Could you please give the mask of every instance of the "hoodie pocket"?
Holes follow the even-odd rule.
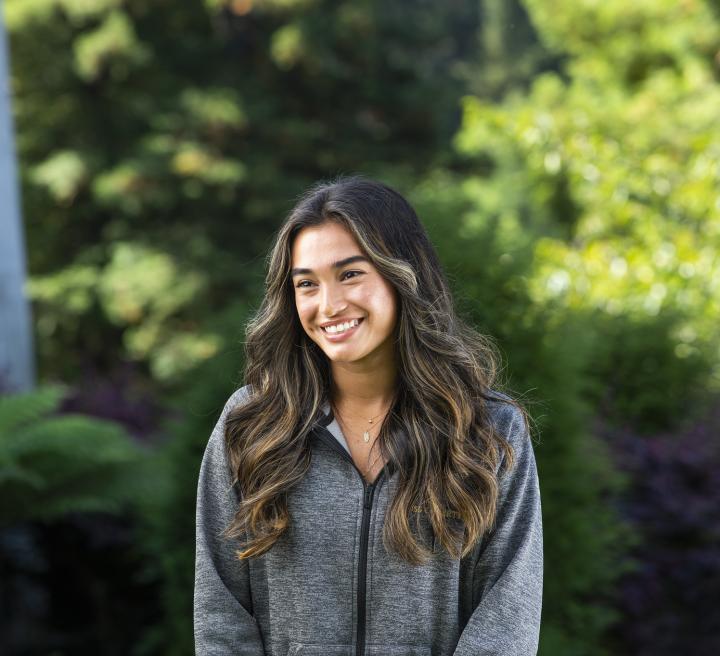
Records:
[[[432,549],[433,556],[447,553],[444,547],[435,534],[429,518],[421,506],[411,506],[412,513],[416,513],[415,517],[411,516],[412,522],[411,528],[416,531],[422,542],[425,546]],[[462,548],[464,529],[464,523],[456,511],[445,510],[445,521],[450,532],[455,535],[455,542],[458,549]],[[412,523],[417,521],[417,525]],[[415,526],[419,528],[412,528]]]
[[[411,529],[417,539],[419,539],[420,544],[434,553],[437,548],[437,541],[429,519],[421,506],[411,506],[412,514],[410,518]]]
[[[350,645],[314,644],[290,643],[288,654],[287,656],[354,656],[354,648]]]
[[[429,646],[409,645],[388,645],[370,644],[366,646],[366,652],[367,656],[431,656],[431,649]]]
[[[288,652],[288,656],[354,656],[355,650],[351,645],[334,645],[312,644],[291,643]],[[368,644],[366,647],[366,652],[367,656],[431,656],[432,652],[429,646]]]

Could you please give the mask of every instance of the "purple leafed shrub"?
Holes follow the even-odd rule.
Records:
[[[110,373],[103,375],[88,365],[81,379],[73,384],[60,409],[60,413],[78,413],[114,421],[122,425],[130,434],[141,440],[149,438],[161,417],[161,410],[148,385],[131,363],[121,363]]]
[[[612,635],[618,653],[640,656],[674,656],[679,653],[695,656],[715,656],[720,653],[720,404],[716,404],[703,420],[673,435],[640,436],[626,429],[602,428],[619,469],[628,473],[631,481],[622,498],[620,510],[624,517],[637,528],[640,540],[631,553],[638,569],[623,576],[619,582],[617,605],[621,618]]]

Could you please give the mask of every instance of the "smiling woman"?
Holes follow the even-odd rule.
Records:
[[[393,362],[394,358],[393,334],[397,315],[397,304],[393,288],[380,274],[371,261],[363,255],[357,242],[348,230],[337,223],[330,222],[306,228],[297,235],[292,250],[292,264],[307,262],[314,263],[314,269],[294,265],[291,274],[295,283],[295,302],[301,324],[306,333],[323,351],[332,363],[354,363],[354,368],[362,367],[372,369],[385,361]]]
[[[334,413],[340,423],[350,452],[356,465],[365,478],[372,482],[386,461],[373,448],[378,442],[370,443],[370,430],[364,431],[362,442],[347,438],[353,431],[348,417],[368,415],[370,425],[377,415],[386,414],[396,387],[396,370],[394,336],[397,317],[397,300],[393,287],[384,279],[369,259],[362,254],[359,244],[349,231],[340,224],[333,221],[305,228],[298,233],[292,246],[292,263],[313,262],[316,269],[294,265],[290,272],[295,282],[295,300],[298,316],[304,331],[324,353],[330,362],[334,384],[332,401]],[[378,402],[385,406],[378,413]],[[345,398],[341,402],[338,397],[344,392]]]
[[[381,183],[357,177],[316,185],[296,205],[280,229],[269,258],[265,299],[247,328],[245,385],[229,399],[206,448],[199,479],[195,595],[195,631],[197,654],[392,656],[471,654],[522,656],[536,654],[542,594],[542,529],[538,480],[525,412],[516,402],[496,388],[496,357],[489,341],[457,317],[440,262],[414,210],[401,195]]]

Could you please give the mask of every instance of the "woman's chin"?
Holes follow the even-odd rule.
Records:
[[[324,349],[324,352],[329,361],[336,364],[348,364],[360,361],[364,356],[355,348],[350,349],[340,348],[333,348],[331,349]]]

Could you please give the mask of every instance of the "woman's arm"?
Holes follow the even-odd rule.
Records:
[[[245,398],[247,388],[241,388],[229,399],[210,437],[201,466],[197,495],[195,581],[194,596],[194,630],[196,654],[200,656],[264,656],[262,637],[253,616],[247,562],[238,560],[235,554],[236,544],[220,536],[234,516],[237,498],[233,488],[224,443],[225,419],[230,410]]]
[[[455,656],[535,656],[538,648],[542,600],[543,552],[541,507],[538,477],[532,445],[521,414],[516,408],[506,414],[508,418],[501,428],[514,448],[516,459],[512,469],[501,475],[496,526],[485,540],[474,571],[473,587],[480,599],[462,633],[455,651]]]

